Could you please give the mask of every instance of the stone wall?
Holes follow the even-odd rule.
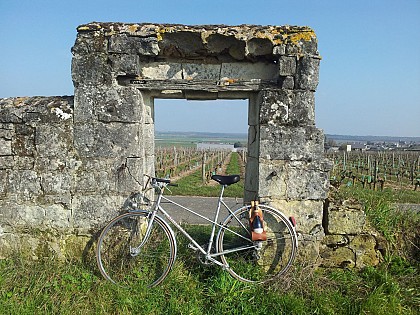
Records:
[[[78,35],[73,49],[72,76],[75,89],[74,97],[2,99],[0,105],[0,175],[2,182],[0,189],[0,244],[3,256],[17,247],[28,248],[27,252],[34,256],[39,246],[58,256],[65,254],[67,244],[74,244],[76,236],[82,236],[80,246],[121,208],[131,192],[138,190],[142,182],[142,174],[154,174],[154,98],[213,99],[249,99],[249,130],[248,153],[245,183],[245,201],[259,198],[297,218],[300,243],[301,260],[315,261],[322,251],[321,241],[334,221],[332,214],[328,218],[328,228],[323,222],[324,217],[323,202],[327,198],[329,162],[323,158],[323,132],[315,126],[314,108],[315,100],[314,94],[318,83],[320,57],[317,50],[317,38],[309,27],[243,25],[239,26],[210,25],[198,26],[147,24],[92,23],[78,27]]]

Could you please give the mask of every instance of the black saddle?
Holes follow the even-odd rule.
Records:
[[[211,178],[219,183],[219,184],[224,185],[229,185],[234,184],[240,181],[240,176],[238,175],[212,175],[212,177]]]

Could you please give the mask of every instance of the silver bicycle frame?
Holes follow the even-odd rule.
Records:
[[[225,207],[229,214],[228,215],[232,215],[242,227],[248,230],[237,217],[235,214],[223,200],[223,195],[225,187],[223,184],[218,200],[218,203],[214,218],[214,221],[208,218],[163,196],[163,186],[158,194],[157,200],[155,201],[144,240],[137,248],[131,249],[135,252],[138,252],[148,238],[152,227],[154,218],[159,210],[162,213],[164,217],[170,221],[194,246],[193,248],[200,251],[208,260],[222,267],[229,268],[229,266],[224,264],[216,259],[214,258],[221,255],[250,249],[258,247],[250,239],[245,237],[223,225],[217,223],[220,214],[221,204]],[[195,215],[211,223],[212,227],[207,249],[203,248],[183,227],[173,219],[167,211],[162,208],[161,203],[162,199]],[[229,231],[250,242],[250,246],[244,246],[217,253],[211,253],[212,246],[214,241],[216,227],[219,227]]]

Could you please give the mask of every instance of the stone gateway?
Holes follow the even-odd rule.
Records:
[[[249,104],[248,123],[249,127],[248,152],[245,183],[245,202],[258,198],[297,218],[300,238],[300,254],[304,259],[317,260],[325,230],[323,205],[328,193],[328,173],[331,165],[323,156],[324,133],[315,126],[314,108],[315,100],[314,94],[318,84],[320,58],[315,32],[308,27],[243,25],[239,26],[213,25],[194,26],[157,24],[90,23],[78,27],[77,39],[72,49],[72,78],[74,85],[74,97],[36,97],[0,99],[0,259],[16,251],[37,258],[47,255],[63,257],[82,253],[91,238],[125,203],[131,192],[139,190],[143,174],[154,174],[154,99],[159,98],[206,100],[223,99],[247,99]],[[334,229],[336,216],[332,216],[330,229]]]

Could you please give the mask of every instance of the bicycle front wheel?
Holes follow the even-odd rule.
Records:
[[[263,212],[264,224],[264,228],[268,239],[264,241],[252,241],[249,223],[249,216],[250,206],[246,206],[239,209],[225,219],[219,232],[217,240],[217,250],[220,255],[221,261],[227,266],[227,271],[234,277],[243,282],[260,283],[265,283],[281,276],[290,268],[294,260],[297,249],[297,237],[293,226],[287,217],[277,210],[265,205],[258,205]]]
[[[143,285],[149,287],[155,286],[162,282],[172,268],[176,254],[176,245],[172,230],[163,220],[156,216],[153,221],[151,230],[149,235],[146,235],[151,213],[144,211],[126,213],[115,218],[104,228],[99,238],[96,253],[97,262],[100,272],[107,280],[124,287],[132,287],[138,285]]]

